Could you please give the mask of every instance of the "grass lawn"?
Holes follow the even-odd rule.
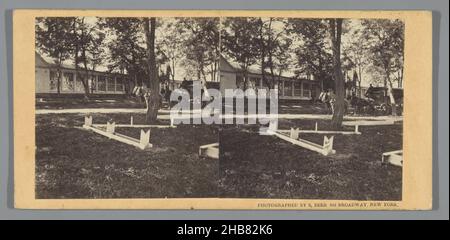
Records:
[[[147,150],[142,150],[107,138],[81,128],[84,121],[84,114],[37,114],[36,122],[36,198],[175,198],[198,197],[320,199],[385,200],[401,200],[402,171],[399,167],[381,164],[381,153],[402,148],[402,124],[388,126],[360,126],[361,135],[335,135],[334,148],[337,152],[335,155],[325,156],[291,144],[273,136],[259,136],[257,126],[247,127],[224,126],[220,127],[204,125],[181,125],[174,129],[152,129],[150,141],[155,147]],[[220,160],[198,157],[199,146],[220,141]],[[130,114],[93,114],[94,123],[104,123],[108,120],[113,120],[117,123],[130,123]],[[315,120],[279,120],[279,130],[297,126],[303,129],[314,129]],[[126,128],[116,128],[117,132],[138,138],[140,129]],[[313,134],[299,134],[302,138],[321,144],[323,140],[323,135]],[[141,114],[133,114],[135,124],[143,123],[145,115]],[[330,129],[328,121],[319,120],[319,130]],[[353,130],[352,126],[346,129]]]
[[[152,129],[150,142],[155,146],[148,150],[141,150],[137,148],[102,136],[80,128],[84,121],[84,114],[48,114],[36,116],[36,198],[152,198],[217,197],[218,161],[212,159],[198,157],[198,149],[200,145],[218,142],[218,129],[213,126],[179,126],[175,129]],[[118,123],[129,123],[130,114],[93,114],[94,123],[104,123],[111,118]],[[117,131],[137,138],[139,137],[139,129],[118,128]],[[143,122],[144,114],[134,114],[134,120],[136,124]]]
[[[402,149],[402,124],[397,124],[392,126],[364,126],[359,128],[363,135],[335,135],[334,143],[335,155],[325,156],[305,149],[273,136],[260,136],[255,129],[231,128],[222,130],[220,134],[220,141],[221,147],[219,191],[219,197],[246,198],[331,199],[352,200],[401,200],[402,184],[402,168],[394,166],[381,164],[381,153],[389,151]],[[279,122],[279,129],[288,129],[292,127],[299,127],[306,130],[313,129],[316,121],[308,120],[285,120]],[[323,135],[315,134],[300,134],[301,138],[321,144],[323,140]],[[319,130],[331,129],[327,121],[319,121]],[[350,126],[349,130],[354,130]]]

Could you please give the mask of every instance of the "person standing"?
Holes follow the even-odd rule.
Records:
[[[330,88],[327,93],[328,97],[329,105],[331,109],[331,113],[334,114],[336,98],[336,94],[335,96],[333,89]]]

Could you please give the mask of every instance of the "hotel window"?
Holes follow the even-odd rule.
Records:
[[[312,86],[308,83],[303,83],[303,97],[309,97],[307,98],[311,97],[311,93],[310,86]]]
[[[292,82],[288,81],[284,81],[284,96],[292,96]]]
[[[98,91],[106,91],[106,77],[101,75],[99,76],[98,77]]]
[[[108,77],[107,80],[107,91],[110,92],[114,92],[115,90],[115,81],[114,77]]]
[[[294,96],[296,96],[300,97],[301,95],[301,90],[302,92],[301,87],[301,82],[294,82]]]
[[[57,71],[54,71],[50,70],[49,73],[49,89],[51,90],[55,90],[56,92],[57,88],[58,82],[57,84],[58,78],[57,80],[58,76]]]
[[[119,92],[122,92],[124,89],[123,81],[123,77],[117,77],[116,80],[116,88],[115,90]]]
[[[64,73],[63,76],[63,85],[62,89],[66,91],[73,91],[74,89],[74,74],[72,73]]]

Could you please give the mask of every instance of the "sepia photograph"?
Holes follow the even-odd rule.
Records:
[[[402,200],[402,174],[404,23],[399,19],[320,19],[267,17],[181,18],[158,17],[144,18],[82,17],[37,17],[35,23],[36,167],[36,199],[118,198],[249,198],[369,200]],[[274,98],[261,94],[271,90],[276,93]],[[212,125],[204,116],[217,116]],[[177,108],[183,102],[188,102],[187,108]],[[187,101],[179,99],[185,93],[189,96]],[[269,129],[264,133],[259,129],[266,125]],[[269,120],[265,111],[270,104]]]
[[[261,136],[257,128],[227,128],[220,136],[221,151],[219,193],[219,197],[248,198],[371,200],[402,200],[402,182],[403,92],[404,24],[401,19],[322,19],[288,18],[230,18],[223,19],[221,39],[222,47],[220,74],[221,85],[246,89],[278,89],[278,120],[269,136]]]
[[[382,11],[238,11],[218,10],[172,11],[21,10],[14,12],[14,83],[14,107],[14,207],[28,209],[124,209],[323,210],[391,210],[430,209],[432,205],[431,88],[432,84],[431,17],[430,12]]]
[[[45,17],[36,19],[36,193],[36,198],[170,198],[217,197],[218,161],[199,156],[199,146],[218,142],[218,128],[213,125],[174,125],[170,117],[171,93],[180,89],[192,89],[193,82],[201,81],[209,88],[219,88],[219,18],[112,18],[90,17]]]
[[[366,220],[448,219],[448,108],[448,1],[438,0],[379,1],[291,0],[218,1],[198,0],[133,0],[129,1],[63,0],[55,2],[43,0],[3,0],[1,5],[0,72],[2,143],[1,158],[0,219],[24,220],[114,220],[133,225],[133,231],[113,231],[107,226],[90,227],[103,235],[112,231],[114,235],[159,234],[171,239],[220,239],[224,238],[273,239],[311,229],[304,220]],[[141,228],[133,220],[153,220]]]

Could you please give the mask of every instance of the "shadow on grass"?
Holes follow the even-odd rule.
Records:
[[[334,146],[338,154],[324,156],[289,143],[273,136],[260,136],[255,132],[244,131],[234,128],[224,129],[220,134],[221,154],[219,169],[219,196],[235,198],[276,198],[299,199],[329,199],[352,200],[401,200],[402,186],[402,171],[399,167],[381,164],[381,153],[402,148],[402,125],[395,125],[391,126],[379,126],[361,127],[362,135],[335,135]],[[300,127],[304,129],[313,129],[316,121],[300,120],[281,122],[282,130],[291,127]],[[315,134],[301,134],[301,138],[321,144],[325,135]],[[319,125],[326,129],[327,122],[320,120]]]
[[[151,142],[155,144],[154,148],[145,151],[104,137],[80,128],[74,128],[83,124],[83,115],[73,114],[59,114],[55,115],[37,116],[36,127],[36,198],[156,198],[213,197],[217,196],[217,161],[198,157],[198,149],[200,145],[217,141],[217,131],[215,127],[209,126],[194,127],[182,126],[176,129],[152,129]],[[119,122],[126,122],[130,114],[94,114],[94,120],[105,121],[111,118]],[[130,136],[136,129],[119,129]],[[144,116],[136,116],[137,120]]]

